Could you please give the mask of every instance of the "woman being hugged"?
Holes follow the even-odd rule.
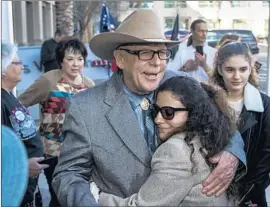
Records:
[[[50,161],[50,167],[44,171],[49,187],[51,198],[50,206],[60,206],[56,196],[51,186],[53,172],[57,163],[61,145],[63,141],[62,128],[65,117],[65,113],[67,100],[71,95],[75,94],[94,86],[94,82],[82,75],[82,71],[86,63],[87,51],[83,43],[77,39],[70,39],[59,42],[56,50],[56,57],[62,68],[57,70],[50,71],[44,74],[31,85],[18,99],[26,106],[31,106],[39,103],[40,107],[40,129],[41,139],[43,143],[46,157],[53,157]]]
[[[228,143],[236,128],[228,107],[224,98],[223,90],[203,83],[198,83],[195,79],[180,76],[171,78],[164,82],[157,91],[157,99],[156,104],[153,104],[153,117],[158,130],[158,134],[162,143],[155,152],[152,158],[151,165],[151,174],[137,194],[127,198],[121,198],[104,192],[100,194],[99,203],[102,206],[226,206],[230,205],[230,199],[227,192],[219,197],[209,197],[202,193],[202,183],[210,173],[214,166],[209,163],[208,158],[222,152]]]
[[[258,86],[256,74],[253,64],[252,57],[248,45],[240,42],[229,42],[220,48],[217,53],[215,66],[212,81],[226,90],[228,103],[234,111],[237,119],[238,130],[239,130],[245,143],[245,148],[247,159],[247,173],[241,180],[241,206],[247,206],[252,204],[256,204],[259,206],[267,206],[265,190],[269,184],[270,160],[270,98],[258,90]]]

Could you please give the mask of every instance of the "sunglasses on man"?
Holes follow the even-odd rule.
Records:
[[[175,108],[167,106],[161,107],[160,107],[156,104],[152,104],[152,114],[153,118],[156,118],[159,112],[161,112],[162,117],[167,120],[172,120],[174,118],[176,110],[177,111],[188,111],[188,109],[186,108]]]

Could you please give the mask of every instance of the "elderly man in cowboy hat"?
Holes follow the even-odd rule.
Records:
[[[124,197],[129,196],[137,192],[146,180],[150,173],[150,162],[152,154],[157,146],[154,124],[149,113],[149,106],[153,99],[153,92],[164,78],[166,63],[171,54],[170,47],[179,43],[165,39],[158,15],[151,9],[139,9],[126,18],[114,33],[103,33],[93,37],[90,43],[91,50],[100,58],[110,60],[115,59],[118,69],[109,80],[95,87],[75,95],[70,99],[63,131],[65,139],[62,146],[58,164],[54,173],[53,186],[62,206],[91,206],[97,205],[89,187],[89,180],[93,180],[102,191]],[[219,164],[209,177],[210,184],[204,189],[209,195],[224,192],[233,177],[238,164],[237,157],[244,161],[245,157],[243,153],[243,142],[238,138],[228,152],[218,157]]]

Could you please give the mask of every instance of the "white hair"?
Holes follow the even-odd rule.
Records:
[[[15,57],[18,49],[16,45],[8,43],[3,43],[2,41],[1,46],[1,75],[5,75],[7,68],[11,63],[12,61]]]

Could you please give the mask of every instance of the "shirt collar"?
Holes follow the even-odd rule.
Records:
[[[141,103],[143,99],[143,98],[147,98],[151,103],[153,102],[154,92],[148,94],[140,95],[133,92],[129,89],[128,89],[126,85],[124,83],[124,91],[127,95],[129,99],[133,109],[137,108]]]
[[[253,84],[247,83],[244,90],[244,104],[246,108],[248,111],[263,112],[264,110],[263,102],[260,94],[259,90],[252,85]]]

